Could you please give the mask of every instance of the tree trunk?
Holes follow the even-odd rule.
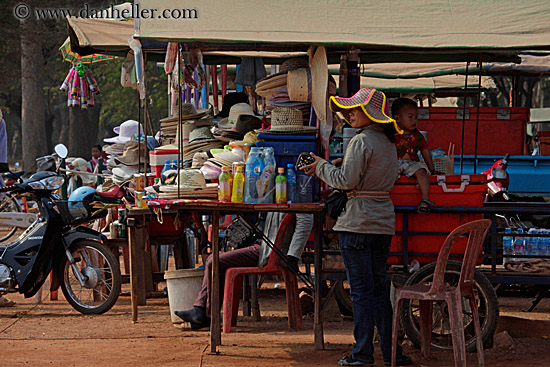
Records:
[[[21,35],[21,74],[22,106],[21,117],[23,170],[31,172],[36,170],[36,158],[45,155],[47,151],[45,120],[45,99],[43,90],[42,75],[44,63],[41,38],[38,34],[36,21],[30,17],[21,23],[22,32]]]
[[[81,157],[87,160],[91,159],[91,147],[96,144],[96,141],[98,132],[100,105],[86,110],[82,110],[78,107],[69,107],[69,138],[68,145],[69,155],[73,157]]]

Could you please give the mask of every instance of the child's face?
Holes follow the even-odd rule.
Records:
[[[406,132],[409,132],[417,128],[418,118],[418,107],[410,105],[404,105],[400,110],[394,117],[399,126]]]
[[[101,156],[101,152],[97,147],[93,147],[91,151],[92,155],[93,158],[97,159]]]

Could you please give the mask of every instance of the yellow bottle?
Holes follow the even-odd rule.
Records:
[[[238,203],[242,203],[243,201],[243,197],[245,178],[243,171],[243,168],[244,167],[240,166],[236,168],[236,172],[233,179],[233,187],[231,199],[231,202]]]

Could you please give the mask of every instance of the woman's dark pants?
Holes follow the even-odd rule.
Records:
[[[381,347],[384,360],[390,361],[391,357],[392,319],[392,308],[390,300],[389,288],[386,281],[386,269],[392,236],[379,234],[364,234],[345,232],[339,232],[339,239],[341,251],[344,262],[353,302],[354,330],[355,344],[352,351],[353,357],[361,361],[368,362],[374,362],[374,349],[373,344],[374,326],[376,325],[380,338]]]

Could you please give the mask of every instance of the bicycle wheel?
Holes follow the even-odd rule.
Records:
[[[61,265],[61,287],[66,300],[78,311],[84,314],[101,314],[111,309],[116,302],[120,293],[121,285],[121,276],[119,266],[114,255],[106,248],[102,244],[92,241],[82,240],[70,246],[71,253],[76,263],[72,265],[66,257]],[[82,286],[74,272],[77,270],[84,279],[84,283]]]
[[[15,212],[21,212],[20,206],[15,196],[10,196],[6,195],[0,203],[0,213]],[[5,241],[15,234],[17,227],[15,226],[2,224],[0,220],[0,243]]]

